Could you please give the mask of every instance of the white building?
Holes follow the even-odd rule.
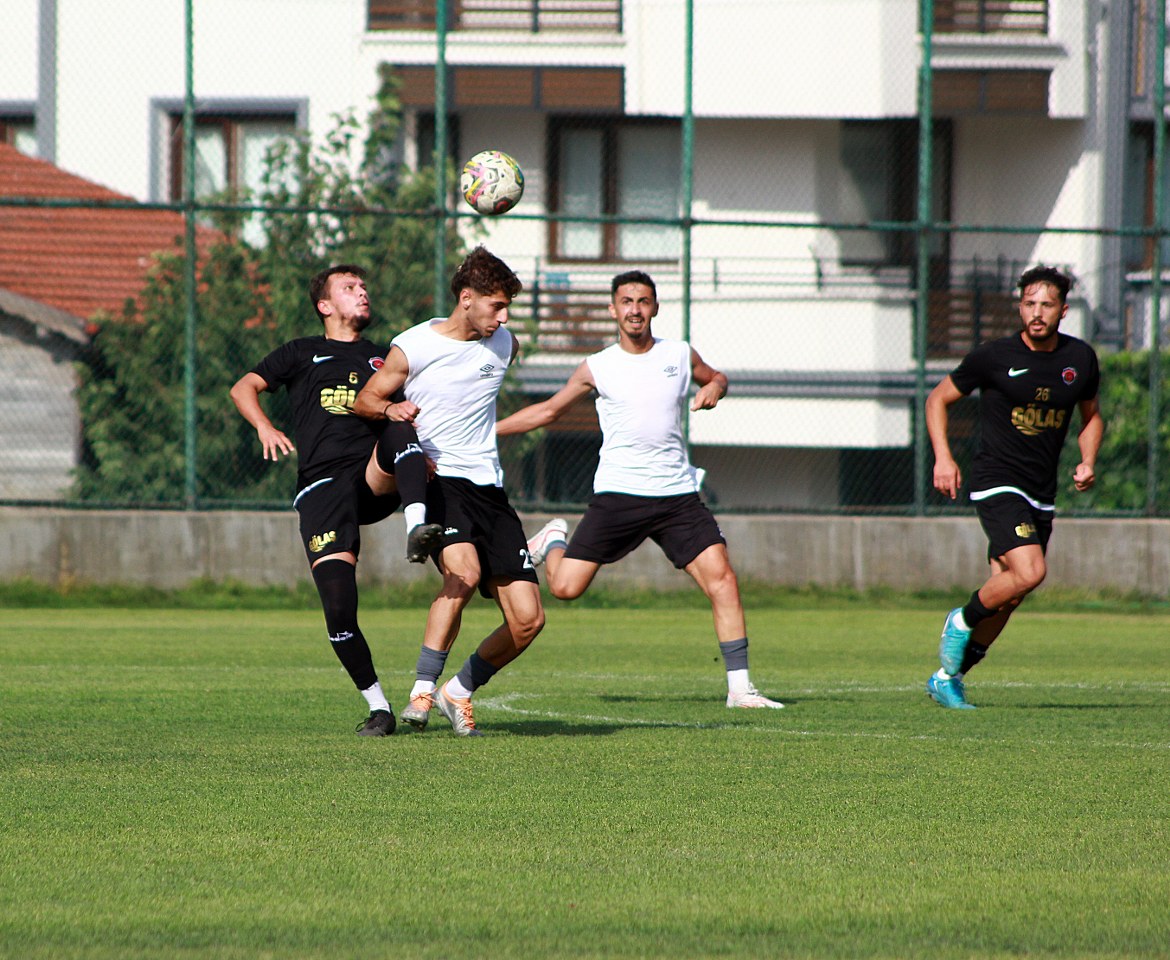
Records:
[[[491,225],[490,242],[540,293],[549,315],[600,291],[621,269],[645,268],[658,279],[663,307],[656,328],[661,335],[687,335],[708,361],[732,375],[732,396],[689,423],[697,462],[721,464],[711,488],[725,507],[776,506],[796,509],[901,502],[899,490],[851,489],[843,478],[857,462],[884,462],[906,482],[913,428],[915,244],[907,232],[845,228],[916,220],[918,79],[922,50],[918,0],[693,0],[693,217],[689,329],[683,330],[681,236],[671,225],[544,221],[539,214],[666,218],[678,215],[687,92],[685,0],[449,0],[451,27],[445,42],[453,156],[493,146],[513,154],[526,170],[527,190],[521,209]],[[1069,266],[1081,279],[1066,330],[1119,345],[1145,342],[1130,288],[1151,257],[1143,243],[1106,237],[1098,229],[1140,224],[1149,204],[1152,32],[1143,5],[1047,0],[940,0],[933,7],[933,217],[962,226],[931,241],[928,366],[932,383],[984,334],[1013,321],[1007,296],[1020,269],[1037,261]],[[435,0],[192,0],[200,190],[249,182],[270,140],[297,126],[323,137],[338,114],[368,112],[382,62],[399,68],[408,115],[405,160],[428,158],[434,138]],[[6,0],[0,76],[0,133],[67,170],[144,201],[179,197],[185,57],[183,4],[123,0],[116,14],[88,0]],[[551,388],[575,359],[555,351],[530,355],[524,372],[531,389]]]

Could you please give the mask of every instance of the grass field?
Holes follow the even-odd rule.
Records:
[[[1170,615],[1026,610],[968,684],[977,711],[943,712],[923,694],[944,610],[918,604],[764,609],[750,613],[753,680],[789,705],[782,711],[728,711],[708,615],[701,609],[591,609],[554,604],[538,644],[478,695],[477,719],[488,737],[458,740],[436,713],[428,732],[370,740],[352,735],[365,707],[331,657],[318,612],[304,610],[0,609],[0,956],[18,958],[845,957],[1170,957]],[[364,610],[363,626],[396,709],[410,683],[425,610]],[[495,620],[480,600],[469,610],[452,669]]]

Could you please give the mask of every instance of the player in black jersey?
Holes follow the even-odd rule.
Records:
[[[1021,332],[977,347],[933,389],[926,402],[926,423],[936,459],[932,480],[936,489],[954,500],[963,481],[947,440],[948,407],[979,388],[980,443],[973,462],[970,494],[989,542],[990,576],[964,606],[953,609],[946,618],[939,648],[941,668],[927,681],[927,693],[946,708],[969,709],[962,678],[983,658],[1018,604],[1043,581],[1047,572],[1045,554],[1052,527],[1060,453],[1076,408],[1081,416],[1077,440],[1082,458],[1072,474],[1076,490],[1085,491],[1095,483],[1095,464],[1105,427],[1098,405],[1099,370],[1096,354],[1086,342],[1059,332],[1072,279],[1054,268],[1039,266],[1019,277]]]
[[[329,637],[335,653],[370,707],[369,717],[358,726],[359,736],[387,736],[395,730],[395,716],[377,678],[369,648],[357,622],[356,565],[360,550],[360,526],[380,521],[403,504],[407,528],[407,559],[423,563],[443,532],[441,525],[425,523],[427,464],[413,425],[399,417],[372,423],[353,414],[354,397],[383,362],[383,352],[361,336],[371,319],[363,268],[343,263],[320,272],[310,281],[309,296],[324,327],[324,335],[295,339],[274,350],[232,387],[231,397],[243,417],[257,430],[265,460],[298,452],[297,492],[293,504],[299,513],[301,538],[322,603]],[[270,421],[261,404],[259,394],[283,386],[290,392],[296,445]],[[404,416],[412,414],[405,404],[397,406]]]

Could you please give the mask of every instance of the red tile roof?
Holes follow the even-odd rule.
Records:
[[[153,253],[181,249],[184,221],[180,213],[132,207],[107,209],[0,205],[0,287],[88,320],[101,309],[119,314],[126,299],[138,296]],[[66,172],[45,161],[27,156],[0,142],[0,197],[135,202],[131,198]],[[204,248],[213,231],[200,228],[200,247]]]

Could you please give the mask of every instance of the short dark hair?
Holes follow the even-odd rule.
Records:
[[[506,263],[480,245],[475,248],[463,261],[453,275],[450,287],[452,295],[457,299],[462,289],[470,289],[482,295],[489,295],[501,291],[511,299],[515,298],[523,288],[522,282]]]
[[[656,284],[648,273],[637,270],[632,270],[616,275],[613,279],[611,285],[611,300],[620,286],[632,283],[644,285],[650,288],[655,300],[657,300]]]
[[[318,302],[323,299],[327,299],[330,278],[336,275],[352,275],[364,280],[366,273],[365,268],[352,264],[338,264],[324,269],[312,277],[309,284],[309,296],[314,309],[320,319],[324,322],[325,317],[317,308]]]
[[[1019,292],[1022,296],[1028,287],[1038,283],[1044,283],[1056,289],[1059,293],[1061,302],[1065,303],[1074,282],[1073,278],[1053,266],[1037,265],[1025,271],[1020,277],[1018,283]]]

